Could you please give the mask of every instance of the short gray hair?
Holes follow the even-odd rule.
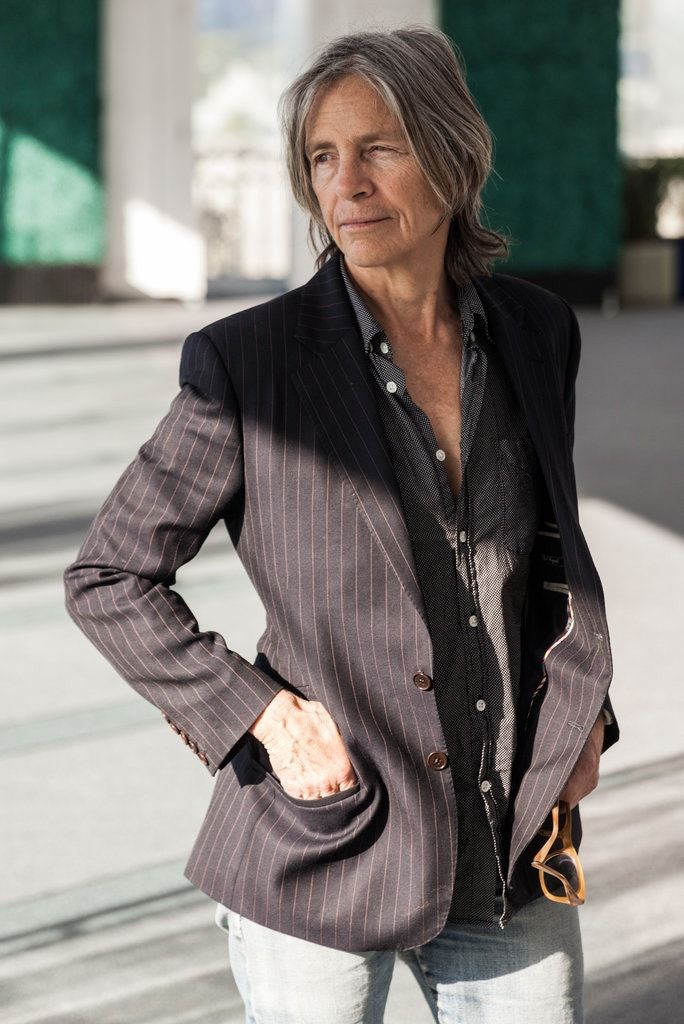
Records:
[[[509,237],[488,229],[480,223],[481,191],[492,169],[492,135],[466,85],[463,57],[445,33],[431,26],[415,25],[391,30],[369,30],[338,36],[318,51],[309,67],[297,76],[279,98],[278,109],[285,147],[284,157],[294,198],[309,216],[309,239],[317,255],[316,265],[318,269],[339,249],[325,224],[311,181],[309,160],[305,152],[305,123],[318,91],[349,75],[360,76],[376,89],[398,121],[413,154],[451,221],[445,255],[445,270],[458,285],[474,274],[491,275],[490,263],[509,254]]]

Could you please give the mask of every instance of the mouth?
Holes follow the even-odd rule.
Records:
[[[367,228],[371,228],[376,225],[388,219],[389,218],[383,217],[383,218],[359,220],[354,220],[342,223],[340,227],[352,230]]]

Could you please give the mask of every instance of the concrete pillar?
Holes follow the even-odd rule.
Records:
[[[107,199],[107,241],[101,284],[104,294],[111,297],[146,297],[196,300],[206,294],[206,263],[204,242],[196,225],[192,199],[193,158],[192,153],[191,113],[194,58],[195,0],[105,0],[103,26],[103,122],[104,174]]]
[[[289,51],[292,56],[291,67],[288,71],[291,78],[307,63],[312,51],[339,34],[366,29],[390,29],[412,24],[438,25],[438,5],[436,0],[380,0],[372,5],[370,14],[368,0],[291,0],[283,5],[283,28],[289,40]],[[288,288],[296,287],[308,280],[315,271],[314,256],[309,248],[307,237],[308,218],[292,200],[292,257]]]

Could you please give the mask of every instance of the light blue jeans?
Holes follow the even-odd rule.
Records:
[[[578,908],[553,902],[542,896],[515,913],[502,930],[498,924],[502,898],[497,897],[495,923],[479,925],[448,925],[431,941],[408,950],[352,952],[335,949],[268,929],[217,903],[215,922],[229,934],[229,960],[235,982],[246,1008],[245,1024],[382,1024],[396,956],[410,966],[437,1024],[583,1024],[583,958]]]

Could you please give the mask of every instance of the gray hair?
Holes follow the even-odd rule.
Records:
[[[459,285],[475,274],[491,275],[490,264],[499,257],[508,257],[510,238],[484,227],[479,221],[482,203],[480,194],[492,168],[492,136],[466,84],[463,57],[445,33],[431,26],[416,25],[390,30],[369,30],[338,36],[318,51],[309,67],[293,80],[278,100],[278,112],[285,145],[285,161],[294,198],[309,216],[308,238],[317,254],[316,265],[318,269],[339,250],[326,226],[311,181],[309,160],[305,152],[305,123],[318,91],[349,75],[358,75],[374,87],[396,118],[414,156],[451,222],[445,252],[445,269],[449,277]]]

